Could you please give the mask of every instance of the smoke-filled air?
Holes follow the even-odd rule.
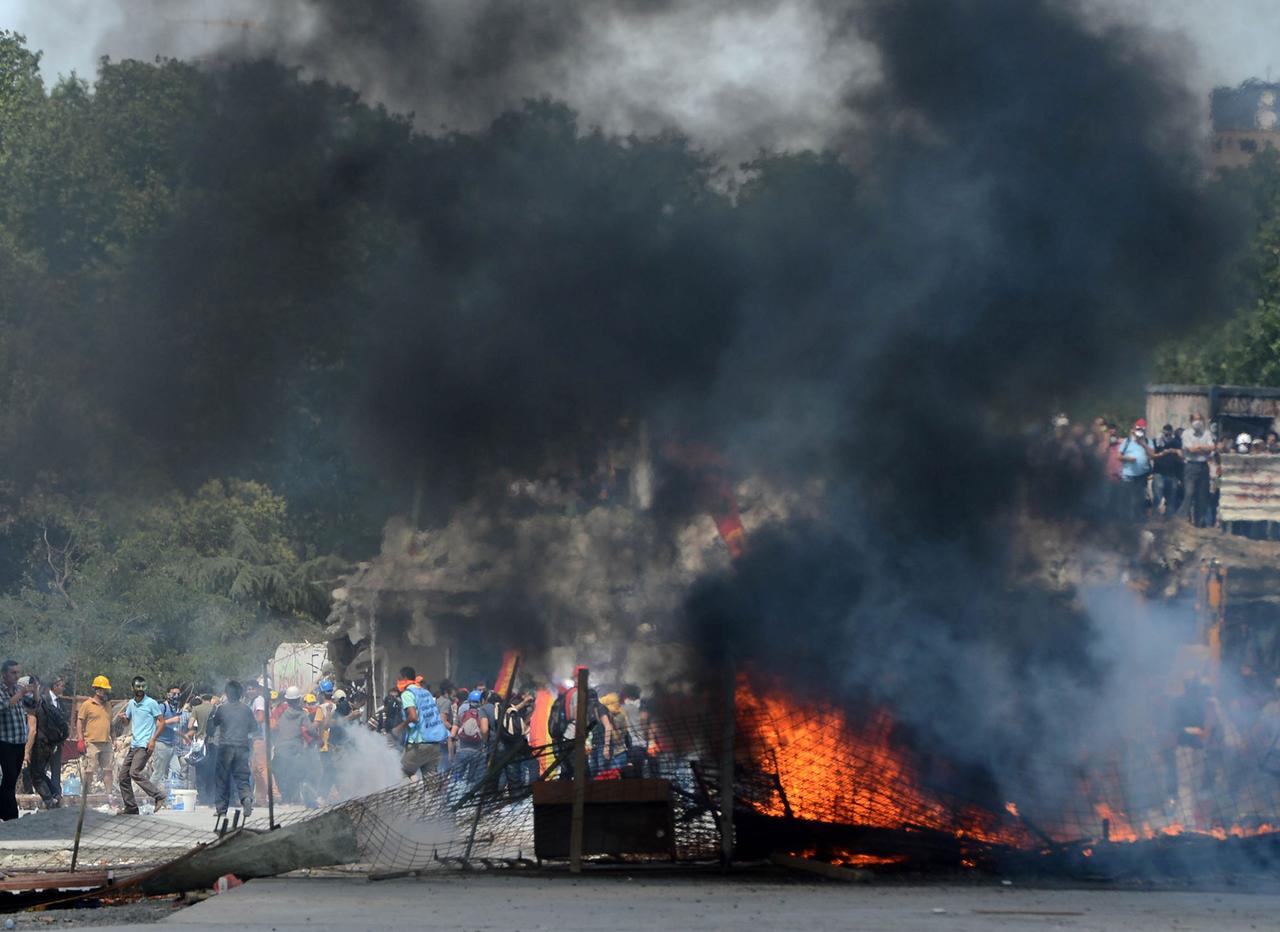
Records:
[[[1213,175],[1206,160],[1205,100],[1187,43],[1067,0],[766,0],[714,3],[299,0],[229,13],[226,39],[196,59],[123,60],[113,47],[168,41],[185,29],[175,18],[104,26],[97,75],[43,80],[26,40],[0,34],[0,526],[0,618],[34,660],[85,678],[94,662],[125,682],[141,663],[166,680],[213,686],[209,670],[248,678],[278,641],[328,641],[351,682],[374,656],[377,700],[396,683],[396,642],[419,664],[450,637],[462,645],[441,670],[482,679],[504,650],[521,650],[523,672],[544,687],[583,662],[681,695],[716,694],[730,668],[746,692],[839,712],[854,730],[885,720],[926,781],[1000,814],[1013,799],[1034,833],[1080,796],[1086,760],[1173,725],[1155,697],[1194,675],[1179,644],[1198,637],[1189,602],[1157,597],[1174,573],[1140,525],[1097,512],[1094,473],[1042,454],[1051,416],[1140,410],[1142,386],[1162,371],[1189,372],[1199,336],[1251,303],[1262,254],[1250,248],[1264,189]],[[1184,381],[1228,381],[1229,347]],[[1212,686],[1224,706],[1246,688],[1226,671]]]

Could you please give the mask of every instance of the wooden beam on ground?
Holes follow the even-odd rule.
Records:
[[[826,862],[779,853],[774,853],[769,858],[770,862],[778,866],[844,882],[866,882],[873,878],[873,873],[867,870],[840,866]]]

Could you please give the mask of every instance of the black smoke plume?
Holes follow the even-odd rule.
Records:
[[[320,104],[322,88],[281,107],[288,72],[263,61],[213,71],[228,95],[188,138],[198,186],[213,192],[233,181],[242,201],[198,201],[156,236],[125,325],[109,336],[105,378],[124,418],[188,469],[207,469],[239,448],[271,458],[295,444],[327,456],[335,436],[354,439],[355,456],[405,481],[420,475],[439,515],[501,473],[534,474],[548,462],[587,459],[603,440],[645,421],[656,436],[693,437],[724,452],[737,474],[757,473],[788,487],[822,487],[821,521],[766,527],[733,571],[701,582],[688,599],[688,617],[707,651],[786,670],[819,688],[884,704],[961,759],[989,762],[1037,748],[1101,677],[1089,617],[1038,592],[1008,592],[1010,522],[1026,461],[1019,430],[1078,390],[1138,386],[1152,340],[1184,330],[1216,308],[1230,236],[1204,185],[1196,101],[1180,80],[1181,62],[1140,33],[1088,23],[1072,4],[1036,0],[832,2],[819,4],[832,25],[831,47],[871,48],[880,78],[868,89],[851,83],[837,153],[768,153],[731,178],[677,135],[616,140],[580,127],[555,103],[532,103],[477,132],[423,137],[407,123],[381,123],[375,137],[353,131],[369,115],[352,101],[337,121]],[[321,27],[289,53],[318,70],[340,59],[423,95],[471,92],[504,104],[548,70],[574,66],[582,6],[479,3],[451,20],[440,4],[315,4]],[[329,392],[341,418],[314,431],[292,395]],[[643,16],[649,5],[620,3],[619,15]],[[465,55],[435,54],[456,37]],[[263,304],[290,312],[259,319]]]

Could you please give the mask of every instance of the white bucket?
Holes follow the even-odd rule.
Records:
[[[173,811],[194,811],[196,807],[197,795],[197,791],[190,789],[177,789],[173,791]]]

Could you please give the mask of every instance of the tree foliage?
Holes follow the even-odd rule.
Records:
[[[1158,371],[1161,378],[1168,382],[1280,386],[1280,154],[1267,147],[1248,166],[1227,171],[1217,185],[1219,195],[1235,203],[1254,226],[1252,235],[1234,270],[1232,288],[1237,310],[1225,326],[1218,324],[1199,334],[1174,336],[1159,352]]]

